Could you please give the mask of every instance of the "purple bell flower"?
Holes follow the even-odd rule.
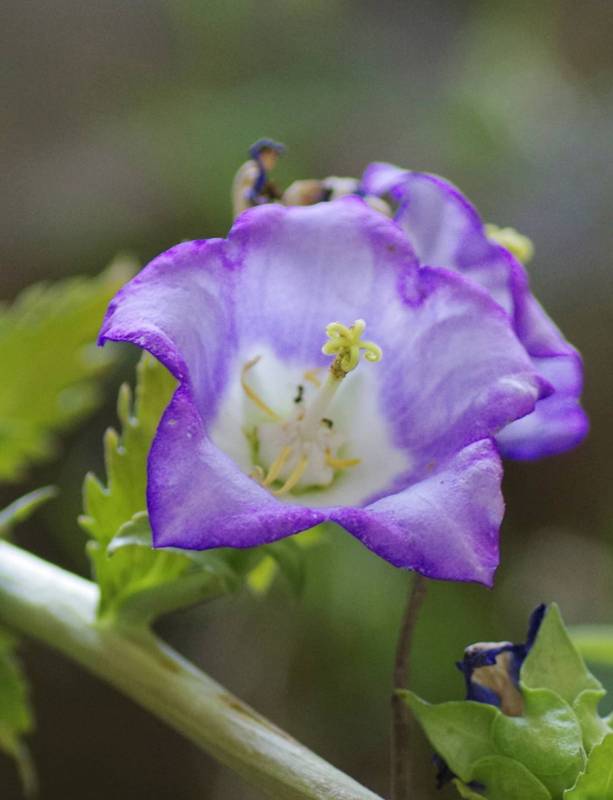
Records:
[[[518,459],[534,459],[567,451],[582,441],[588,430],[588,420],[580,404],[583,381],[581,356],[565,339],[530,291],[527,274],[520,259],[526,260],[531,254],[530,242],[509,229],[498,230],[493,226],[485,226],[475,208],[451,183],[435,175],[404,170],[390,164],[373,163],[365,171],[361,184],[362,192],[377,196],[389,196],[397,206],[395,219],[407,236],[421,264],[456,270],[486,289],[510,316],[517,335],[533,362],[536,370],[553,386],[554,392],[537,403],[534,412],[506,426],[495,439],[503,456]]]
[[[491,584],[498,561],[498,535],[503,513],[501,460],[494,438],[501,429],[532,412],[537,402],[551,391],[516,338],[508,314],[481,287],[454,271],[421,267],[408,240],[398,226],[355,196],[304,207],[286,208],[278,204],[259,206],[240,214],[227,238],[182,243],[156,258],[114,298],[104,321],[99,340],[129,341],[150,352],[170,370],[180,384],[159,425],[148,464],[148,507],[155,545],[193,549],[255,547],[330,521],[339,525],[388,562],[434,578]]]

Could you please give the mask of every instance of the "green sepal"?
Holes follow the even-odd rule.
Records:
[[[498,752],[520,763],[544,784],[554,797],[559,797],[563,790],[573,785],[578,774],[583,770],[585,763],[581,726],[572,708],[558,695],[547,689],[523,689],[524,709],[522,716],[512,717],[499,713],[493,727],[493,737]]]
[[[578,695],[573,705],[573,709],[582,728],[584,748],[588,756],[595,745],[600,743],[606,735],[610,734],[610,729],[607,721],[599,716],[598,709],[599,702],[606,694],[605,689],[586,689]]]
[[[15,760],[19,771],[25,796],[29,798],[34,797],[37,791],[37,779],[35,769],[27,746],[22,738],[33,730],[33,715],[29,700],[28,684],[15,654],[16,640],[4,630],[0,628],[0,749]]]
[[[556,693],[572,706],[579,695],[586,690],[602,690],[601,684],[588,670],[583,659],[573,644],[563,622],[557,605],[553,603],[548,607],[534,644],[522,666],[520,676],[521,684],[527,688],[546,688]]]
[[[56,446],[56,435],[91,411],[100,398],[95,378],[113,362],[113,349],[100,350],[94,344],[108,301],[134,272],[133,263],[122,258],[97,277],[65,279],[50,285],[36,284],[24,290],[10,306],[0,305],[0,359],[5,377],[0,392],[0,481],[20,480],[31,464],[52,456]]]
[[[613,800],[613,734],[609,734],[597,745],[593,748],[588,759],[585,771],[579,777],[574,787],[566,791],[563,796],[564,800]]]
[[[487,787],[483,796],[491,800],[551,800],[552,796],[546,787],[522,764],[514,759],[499,755],[483,757],[473,765],[472,780]]]
[[[465,800],[483,800],[484,795],[478,793],[470,787],[465,784],[459,779],[452,779],[452,785],[457,789],[459,796]]]
[[[57,488],[52,486],[47,486],[33,491],[20,497],[9,505],[0,511],[0,538],[8,536],[11,532],[14,526],[30,517],[40,506],[57,496]]]
[[[605,693],[600,684],[589,672],[566,632],[557,606],[551,605],[546,612],[534,644],[522,667],[520,678],[520,687],[524,702],[523,715],[516,717],[505,716],[497,707],[466,701],[431,706],[410,693],[404,693],[405,699],[424,729],[434,748],[457,776],[456,787],[461,795],[468,798],[483,796],[498,800],[549,797],[558,800],[573,786],[584,769],[588,757],[610,732],[609,721],[598,717],[598,703]],[[479,712],[475,708],[488,709]]]
[[[435,750],[445,761],[451,770],[466,783],[472,781],[473,765],[482,758],[497,753],[493,737],[493,727],[500,713],[498,709],[493,706],[472,701],[454,701],[433,705],[423,700],[410,691],[398,692],[419,722]]]

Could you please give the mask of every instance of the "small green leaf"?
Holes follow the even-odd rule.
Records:
[[[538,633],[536,640],[521,669],[521,683],[528,688],[545,688],[550,689],[572,705],[580,693],[587,689],[600,690],[602,687],[598,680],[588,671],[582,658],[575,648],[565,628],[557,604],[551,604],[548,608]]]
[[[51,499],[57,496],[57,489],[52,486],[48,486],[33,491],[17,499],[4,509],[0,511],[0,538],[9,534],[15,525],[25,520],[30,516],[42,505]]]
[[[33,728],[33,718],[28,696],[28,685],[15,654],[16,641],[11,636],[0,628],[0,749],[15,760],[20,773],[25,796],[32,797],[36,794],[37,783],[35,770],[28,749],[23,740],[23,736],[31,732]]]
[[[524,714],[520,717],[511,717],[501,714],[496,718],[493,728],[493,736],[496,747],[500,753],[521,763],[549,789],[554,797],[559,796],[563,790],[574,784],[577,776],[584,767],[585,755],[583,748],[581,727],[571,707],[560,697],[548,689],[524,690]]]
[[[551,800],[552,796],[548,790],[527,768],[517,761],[500,755],[493,755],[482,758],[473,765],[471,780],[477,781],[485,786],[484,796],[491,800]]]
[[[600,717],[598,713],[598,706],[600,701],[606,694],[605,690],[590,690],[588,689],[579,694],[573,705],[573,709],[582,728],[584,747],[588,756],[594,746],[600,743],[605,736],[611,731],[605,720]]]
[[[157,550],[152,547],[150,528],[146,512],[140,512],[123,526],[105,550],[97,541],[89,544],[101,592],[100,617],[132,624],[148,624],[161,615],[235,590],[239,583],[238,577],[221,555],[216,553],[180,550],[173,548]]]
[[[146,509],[146,493],[147,457],[161,415],[172,395],[176,382],[169,372],[150,355],[144,354],[138,363],[136,396],[133,402],[131,388],[126,383],[120,389],[118,403],[118,414],[121,424],[121,436],[111,428],[105,433],[104,450],[107,478],[106,486],[91,474],[86,477],[84,488],[84,514],[80,519],[80,523],[87,533],[105,547],[124,524],[132,520],[134,515]]]
[[[501,712],[493,706],[469,701],[455,701],[432,705],[422,700],[410,691],[402,691],[401,695],[419,722],[436,752],[445,760],[451,770],[465,782],[470,782],[474,763],[486,756],[497,754],[493,739],[493,727]]]
[[[304,587],[305,575],[304,553],[296,537],[288,537],[266,546],[266,552],[273,562],[277,564],[281,572],[287,580],[296,595],[300,595]]]
[[[452,782],[459,794],[462,799],[467,800],[483,800],[484,794],[480,794],[475,791],[471,788],[458,779],[454,779]]]
[[[72,278],[49,285],[37,284],[23,291],[11,306],[0,306],[0,360],[5,378],[0,389],[0,481],[13,481],[21,478],[31,464],[50,457],[55,449],[57,433],[83,418],[98,402],[99,396],[95,381],[98,375],[113,362],[112,351],[102,352],[94,344],[106,307],[110,299],[133,272],[133,263],[123,260],[115,262],[97,278]]]
[[[118,550],[127,546],[141,546],[152,550],[152,535],[147,511],[138,512],[127,522],[123,524],[108,545],[106,551],[108,556],[112,555]]]
[[[601,743],[594,747],[589,757],[585,771],[579,777],[575,786],[564,793],[564,800],[613,800],[613,734],[609,734]]]

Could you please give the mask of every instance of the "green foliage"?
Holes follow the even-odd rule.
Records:
[[[28,518],[38,507],[56,496],[57,492],[56,487],[48,486],[33,491],[17,499],[8,506],[0,511],[0,538],[5,537],[11,533],[13,526]]]
[[[496,753],[492,730],[499,713],[495,707],[470,701],[455,701],[434,705],[425,702],[409,691],[402,694],[409,707],[420,723],[436,751],[459,777],[467,783],[472,780],[473,765],[482,758]]]
[[[598,680],[588,671],[582,658],[574,646],[565,628],[557,604],[551,604],[542,623],[537,639],[522,668],[522,682],[527,688],[548,687],[557,693],[571,705],[581,692],[587,689],[599,690],[603,688]]]
[[[20,480],[29,464],[52,456],[55,446],[55,435],[80,419],[95,406],[99,397],[94,378],[112,362],[112,353],[98,350],[94,343],[106,307],[110,299],[133,272],[132,264],[118,260],[97,278],[72,278],[49,285],[37,284],[23,291],[12,305],[0,307],[0,357],[5,377],[0,394],[0,481]]]
[[[540,800],[551,800],[551,795],[545,786],[522,764],[514,759],[498,755],[486,757],[475,763],[473,769],[473,779],[488,788],[485,796],[497,800]]]
[[[35,770],[27,747],[22,738],[33,729],[33,716],[28,697],[28,684],[16,656],[17,640],[7,632],[0,628],[0,750],[14,758],[18,767],[26,797],[35,796],[37,789],[37,782]],[[14,526],[28,517],[43,503],[55,496],[55,488],[46,487],[27,494],[0,511],[0,538],[9,534]]]
[[[431,705],[409,692],[403,693],[406,702],[420,723],[434,748],[457,777],[454,782],[460,796],[469,800],[485,797],[491,800],[563,800],[613,799],[613,788],[604,790],[613,779],[611,733],[606,721],[599,717],[597,707],[605,691],[589,671],[569,638],[557,606],[551,605],[547,611],[535,643],[521,669],[520,684],[524,706],[521,716],[510,717],[494,706],[470,701],[461,701]]]
[[[613,734],[609,734],[601,743],[594,747],[589,757],[585,771],[579,777],[575,786],[564,793],[564,800],[613,800]]]
[[[135,397],[127,384],[121,387],[118,400],[118,413],[122,432],[110,429],[105,433],[104,448],[107,479],[106,485],[92,474],[86,476],[84,487],[84,513],[79,522],[91,538],[88,549],[100,591],[99,615],[101,619],[116,620],[129,624],[148,624],[161,614],[232,591],[245,584],[257,593],[267,590],[279,567],[297,592],[304,582],[302,545],[316,539],[316,532],[285,540],[263,547],[246,550],[185,551],[173,548],[153,549],[146,504],[147,457],[161,415],[170,399],[177,382],[152,356],[145,353],[138,364]]]
[[[3,751],[16,761],[21,777],[25,795],[30,798],[36,794],[37,784],[36,775],[27,746],[23,740],[23,736],[31,732],[33,725],[33,717],[29,702],[27,682],[15,655],[16,643],[15,639],[0,628],[0,751]]]
[[[527,689],[523,687],[524,711],[521,717],[509,717],[499,712],[493,730],[494,742],[499,752],[516,760],[524,766],[548,788],[553,797],[558,797],[563,790],[572,786],[586,763],[580,723],[572,709],[560,696],[548,689]]]

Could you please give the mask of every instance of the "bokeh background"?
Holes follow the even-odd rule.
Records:
[[[613,342],[611,264],[613,5],[606,0],[515,0],[511,2],[448,0],[127,0],[3,0],[0,31],[2,60],[0,241],[1,295],[9,299],[30,282],[99,271],[117,252],[130,252],[143,262],[180,239],[223,235],[230,222],[229,185],[251,142],[264,134],[285,141],[290,151],[275,175],[282,185],[298,177],[359,174],[369,160],[386,160],[450,177],[476,202],[487,220],[516,227],[534,239],[537,255],[530,268],[534,289],[566,334],[585,354],[586,401],[593,427],[589,440],[575,452],[535,464],[508,464],[504,483],[508,509],[502,537],[503,560],[494,590],[432,583],[419,629],[414,664],[414,687],[433,701],[461,696],[463,683],[453,664],[469,641],[522,637],[528,611],[541,600],[558,600],[568,621],[612,622]],[[390,674],[407,579],[339,531],[308,553],[307,587],[298,601],[280,579],[266,598],[234,597],[165,619],[161,632],[215,677],[326,758],[382,794],[387,793]],[[39,727],[31,742],[40,771],[43,799],[255,800],[258,794],[117,693],[39,645],[25,642],[23,652],[32,683]],[[101,434],[115,420],[114,399],[120,380],[131,375],[134,359],[127,347],[120,368],[107,379],[105,407],[65,441],[57,462],[32,471],[27,489],[51,480],[62,487],[61,497],[21,531],[20,543],[70,568],[87,574],[82,535],[76,525],[82,476],[88,468],[101,472]],[[0,797],[15,800],[21,796],[12,764],[0,757]],[[420,743],[421,799],[437,796],[427,745]],[[23,487],[2,490],[7,500]]]

